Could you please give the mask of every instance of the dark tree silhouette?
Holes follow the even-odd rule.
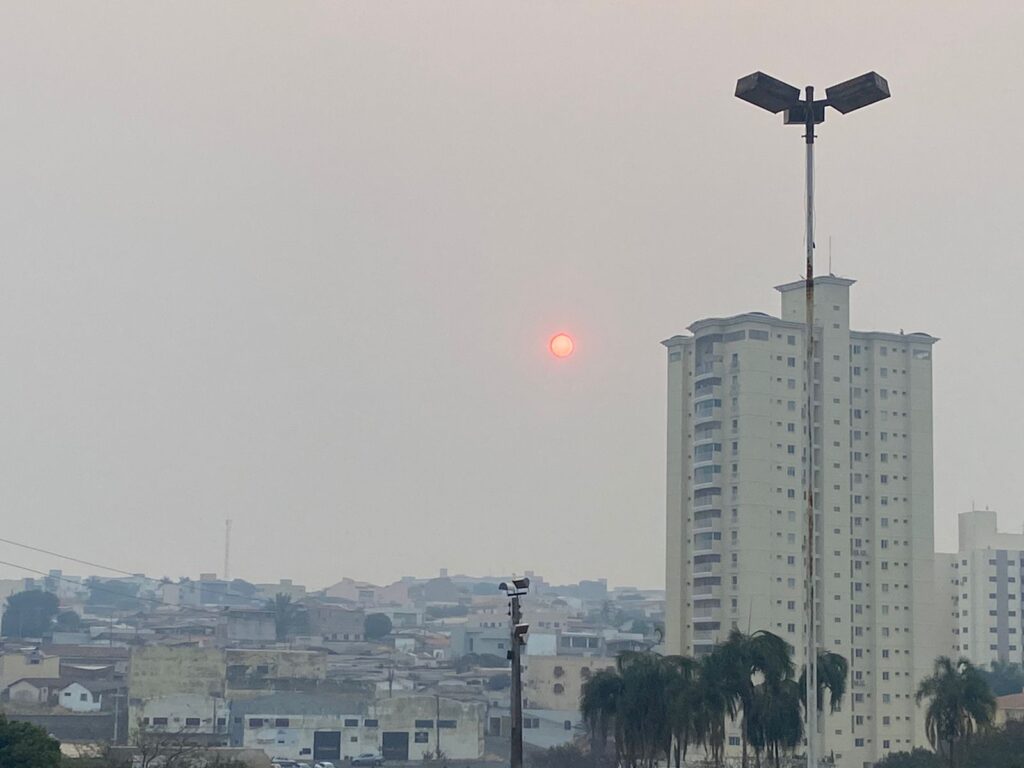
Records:
[[[49,737],[45,730],[29,723],[8,721],[3,714],[0,714],[0,765],[4,768],[59,768],[61,762],[60,743]]]
[[[9,637],[23,638],[28,637],[41,637],[49,632],[59,609],[59,600],[52,594],[36,590],[30,590],[11,595],[7,599],[0,630],[0,634]]]
[[[393,627],[390,619],[387,615],[380,613],[373,613],[366,616],[364,627],[364,634],[367,639],[374,640],[382,639],[391,633]]]

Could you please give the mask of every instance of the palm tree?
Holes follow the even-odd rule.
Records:
[[[581,694],[580,707],[581,714],[590,731],[592,748],[599,756],[604,754],[610,729],[615,726],[616,715],[623,688],[623,681],[617,670],[605,669],[594,673],[583,685]]]
[[[951,768],[957,768],[957,749],[962,741],[965,745],[975,732],[986,728],[993,722],[996,706],[995,700],[981,672],[964,657],[954,662],[948,657],[940,656],[935,661],[933,674],[921,682],[915,697],[918,704],[925,699],[929,699],[925,720],[926,735],[934,750],[947,757]]]
[[[278,593],[274,599],[267,601],[265,609],[274,613],[276,636],[277,640],[286,640],[290,632],[294,631],[300,628],[303,622],[303,617],[304,608],[298,604],[293,602],[290,595]]]
[[[819,712],[824,712],[824,695],[827,689],[829,693],[829,711],[833,713],[838,712],[847,689],[848,670],[849,666],[847,660],[839,654],[819,650],[817,658],[816,680],[817,686],[817,708]],[[806,667],[801,673],[799,680],[801,691],[801,703],[806,707]]]
[[[683,656],[668,656],[663,662],[669,666],[671,677],[671,686],[667,698],[668,714],[671,742],[670,746],[676,768],[680,768],[681,764],[685,762],[688,746],[696,737],[696,686],[697,664],[692,658]]]
[[[735,678],[733,662],[729,652],[721,651],[722,646],[717,646],[712,652],[700,658],[698,665],[698,675],[694,693],[695,710],[694,715],[695,736],[709,753],[712,763],[717,767],[721,767],[725,742],[725,718],[735,719],[737,712],[737,698],[734,686],[731,681]]]
[[[647,652],[624,652],[618,656],[617,669],[624,682],[616,715],[616,738],[620,756],[630,768],[652,768],[663,755],[667,754],[671,740],[671,728],[668,714],[667,693],[672,687],[673,671],[660,655]]]
[[[725,655],[728,671],[727,684],[743,712],[741,725],[742,745],[742,765],[746,768],[748,761],[748,746],[753,745],[760,763],[760,751],[766,743],[765,733],[754,738],[753,729],[763,727],[770,712],[764,711],[754,712],[759,708],[776,706],[777,688],[783,681],[792,679],[794,672],[791,646],[779,636],[763,630],[747,635],[734,628],[730,633],[726,642],[715,649]],[[763,688],[759,697],[758,684]]]

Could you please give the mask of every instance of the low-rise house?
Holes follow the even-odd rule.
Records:
[[[422,759],[425,754],[435,755],[439,749],[451,760],[479,760],[484,754],[484,705],[476,702],[462,702],[440,696],[399,696],[377,700],[346,696],[274,694],[266,697],[233,703],[231,733],[233,746],[262,747],[270,756],[301,760],[328,760],[336,763],[365,752],[381,753],[386,761],[400,762]]]
[[[124,683],[120,681],[83,680],[71,682],[58,691],[56,702],[61,707],[77,713],[88,712],[95,712],[114,709],[113,702],[114,695],[122,695],[126,689]]]
[[[217,630],[217,637],[221,642],[229,644],[274,644],[277,640],[276,615],[274,611],[269,610],[246,608],[232,608],[224,611],[219,618]]]
[[[0,692],[6,689],[14,682],[27,678],[47,678],[52,679],[60,677],[60,666],[61,660],[59,656],[45,653],[36,648],[30,648],[6,652],[0,655]]]
[[[23,678],[14,682],[6,688],[8,700],[13,703],[51,705],[56,703],[58,691],[67,683],[59,678]]]
[[[320,636],[325,641],[337,642],[344,641],[353,641],[358,642],[364,640],[365,611],[361,609],[353,609],[342,605],[316,600],[310,600],[305,603],[306,607],[310,633],[315,636]]]
[[[1017,722],[1024,721],[1024,693],[1019,693],[1015,694],[1005,695],[996,698],[996,702],[995,725],[1001,726],[1008,722]]]

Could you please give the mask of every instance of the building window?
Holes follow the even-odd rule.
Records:
[[[168,717],[153,717],[152,720],[152,725],[157,726],[166,726],[168,723]]]
[[[201,723],[200,718],[186,718],[185,723],[186,727],[199,727]]]
[[[289,719],[285,718],[277,718],[274,722],[274,726],[280,728],[285,728],[289,727]]]
[[[379,728],[379,719],[364,719],[364,727],[369,728]]]
[[[443,729],[453,729],[457,728],[457,720],[438,720],[437,727]],[[538,725],[539,727],[539,720]]]
[[[264,723],[263,719],[258,718],[250,719],[248,724],[250,728],[259,728],[263,727]]]
[[[344,719],[344,727],[358,727],[359,723],[358,719]]]

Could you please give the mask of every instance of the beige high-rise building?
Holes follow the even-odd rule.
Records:
[[[912,697],[918,680],[928,673],[935,655],[946,647],[938,638],[933,525],[932,398],[932,335],[851,331],[849,296],[852,280],[826,275],[815,280],[814,457],[818,639],[822,648],[844,655],[850,663],[850,684],[840,712],[821,719],[820,753],[845,766],[869,766],[886,753],[924,744],[923,715]],[[781,285],[781,317],[757,313],[700,320],[689,326],[690,335],[665,340],[668,353],[667,581],[667,645],[669,652],[702,655],[736,626],[744,631],[771,630],[793,644],[797,663],[803,664],[805,629],[805,477],[807,458],[804,281]],[[740,743],[734,732],[729,746]]]

